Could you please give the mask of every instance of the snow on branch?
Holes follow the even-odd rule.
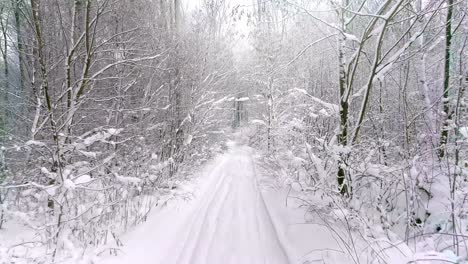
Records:
[[[335,104],[329,103],[322,100],[309,94],[306,90],[298,88],[295,88],[291,90],[294,91],[298,92],[307,96],[313,101],[321,105],[331,111],[335,114],[339,112],[339,106]]]

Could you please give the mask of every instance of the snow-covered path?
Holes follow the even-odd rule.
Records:
[[[188,202],[181,202],[176,205],[172,204],[153,215],[149,221],[139,227],[124,238],[123,252],[118,257],[106,259],[103,263],[135,264],[154,263],[200,264],[221,263],[264,263],[275,264],[290,263],[286,252],[278,237],[277,233],[258,186],[253,162],[249,147],[234,147],[226,154],[217,159],[209,172],[200,179],[194,199]]]

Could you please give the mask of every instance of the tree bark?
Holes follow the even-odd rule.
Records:
[[[24,69],[23,54],[24,52],[22,34],[21,30],[20,11],[20,1],[22,0],[12,0],[13,5],[14,9],[15,25],[16,36],[17,46],[19,69],[19,85],[18,89],[20,93],[24,91],[24,80],[25,76],[24,74],[25,70]]]
[[[440,140],[439,149],[439,159],[443,159],[446,154],[446,145],[448,141],[449,125],[452,118],[453,112],[450,108],[449,92],[450,86],[450,59],[451,55],[452,33],[452,26],[453,4],[453,0],[447,0],[447,13],[445,29],[445,48],[444,71],[444,76],[442,101],[443,105],[443,115],[445,116],[445,120],[442,124]]]
[[[0,24],[2,32],[3,40],[2,46],[4,46],[0,49],[2,52],[2,57],[4,65],[4,103],[7,107],[5,108],[8,109],[9,99],[9,94],[10,90],[9,86],[9,73],[8,52],[8,37],[7,33],[8,29],[7,30],[8,19],[4,20],[0,20]],[[5,110],[5,123],[7,123],[8,117],[9,115],[8,110]]]
[[[345,63],[344,58],[345,38],[344,34],[340,34],[338,41],[338,52],[339,74],[339,91],[340,101],[339,118],[340,116],[339,132],[337,136],[337,141],[339,146],[343,147],[347,146],[348,142],[348,115],[349,109],[348,100],[346,95],[348,87],[347,86],[347,76]],[[341,154],[338,163],[337,181],[339,190],[342,195],[349,195],[348,186],[345,181],[346,175],[345,165],[344,160],[346,155]],[[346,28],[344,14],[344,8],[340,8],[340,14],[341,28],[343,32],[346,32]],[[343,5],[346,6],[348,5],[348,0],[344,0]]]

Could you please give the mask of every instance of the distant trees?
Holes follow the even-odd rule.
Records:
[[[22,36],[21,30],[22,16],[20,13],[20,5],[22,5],[23,0],[10,0],[0,3],[0,13],[1,17],[0,21],[1,45],[0,44],[1,66],[2,71],[0,78],[1,85],[0,90],[2,97],[1,121],[4,132],[18,126],[17,122],[21,109],[21,104],[18,98],[23,91],[23,83],[25,78],[23,58],[21,54],[23,53]],[[16,41],[12,42],[13,37]]]
[[[2,37],[1,40],[0,50],[2,58],[3,65],[2,70],[3,68],[2,93],[2,102],[4,106],[7,106],[9,103],[10,81],[9,64],[9,52],[8,37],[8,33],[9,21],[8,16],[4,16],[8,11],[8,6],[3,2],[0,7],[0,14],[2,17],[0,20],[0,28]],[[6,107],[3,107],[2,112],[3,115],[0,118],[2,125],[5,126],[5,123],[8,118],[8,110]]]

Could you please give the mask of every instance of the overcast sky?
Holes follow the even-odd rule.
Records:
[[[203,0],[182,0],[183,5],[184,9],[193,9],[201,5],[199,4],[203,2]],[[242,5],[252,5],[252,4],[254,0],[225,0],[231,5],[229,6]]]
[[[233,49],[237,59],[241,59],[245,52],[251,48],[248,37],[251,28],[247,24],[246,20],[242,19],[241,21],[237,21],[235,25],[236,25],[236,30],[244,36],[239,36],[239,39]],[[182,0],[182,8],[187,12],[194,10],[202,4],[204,0]],[[230,7],[234,7],[238,5],[248,7],[252,6],[254,0],[226,0]]]

